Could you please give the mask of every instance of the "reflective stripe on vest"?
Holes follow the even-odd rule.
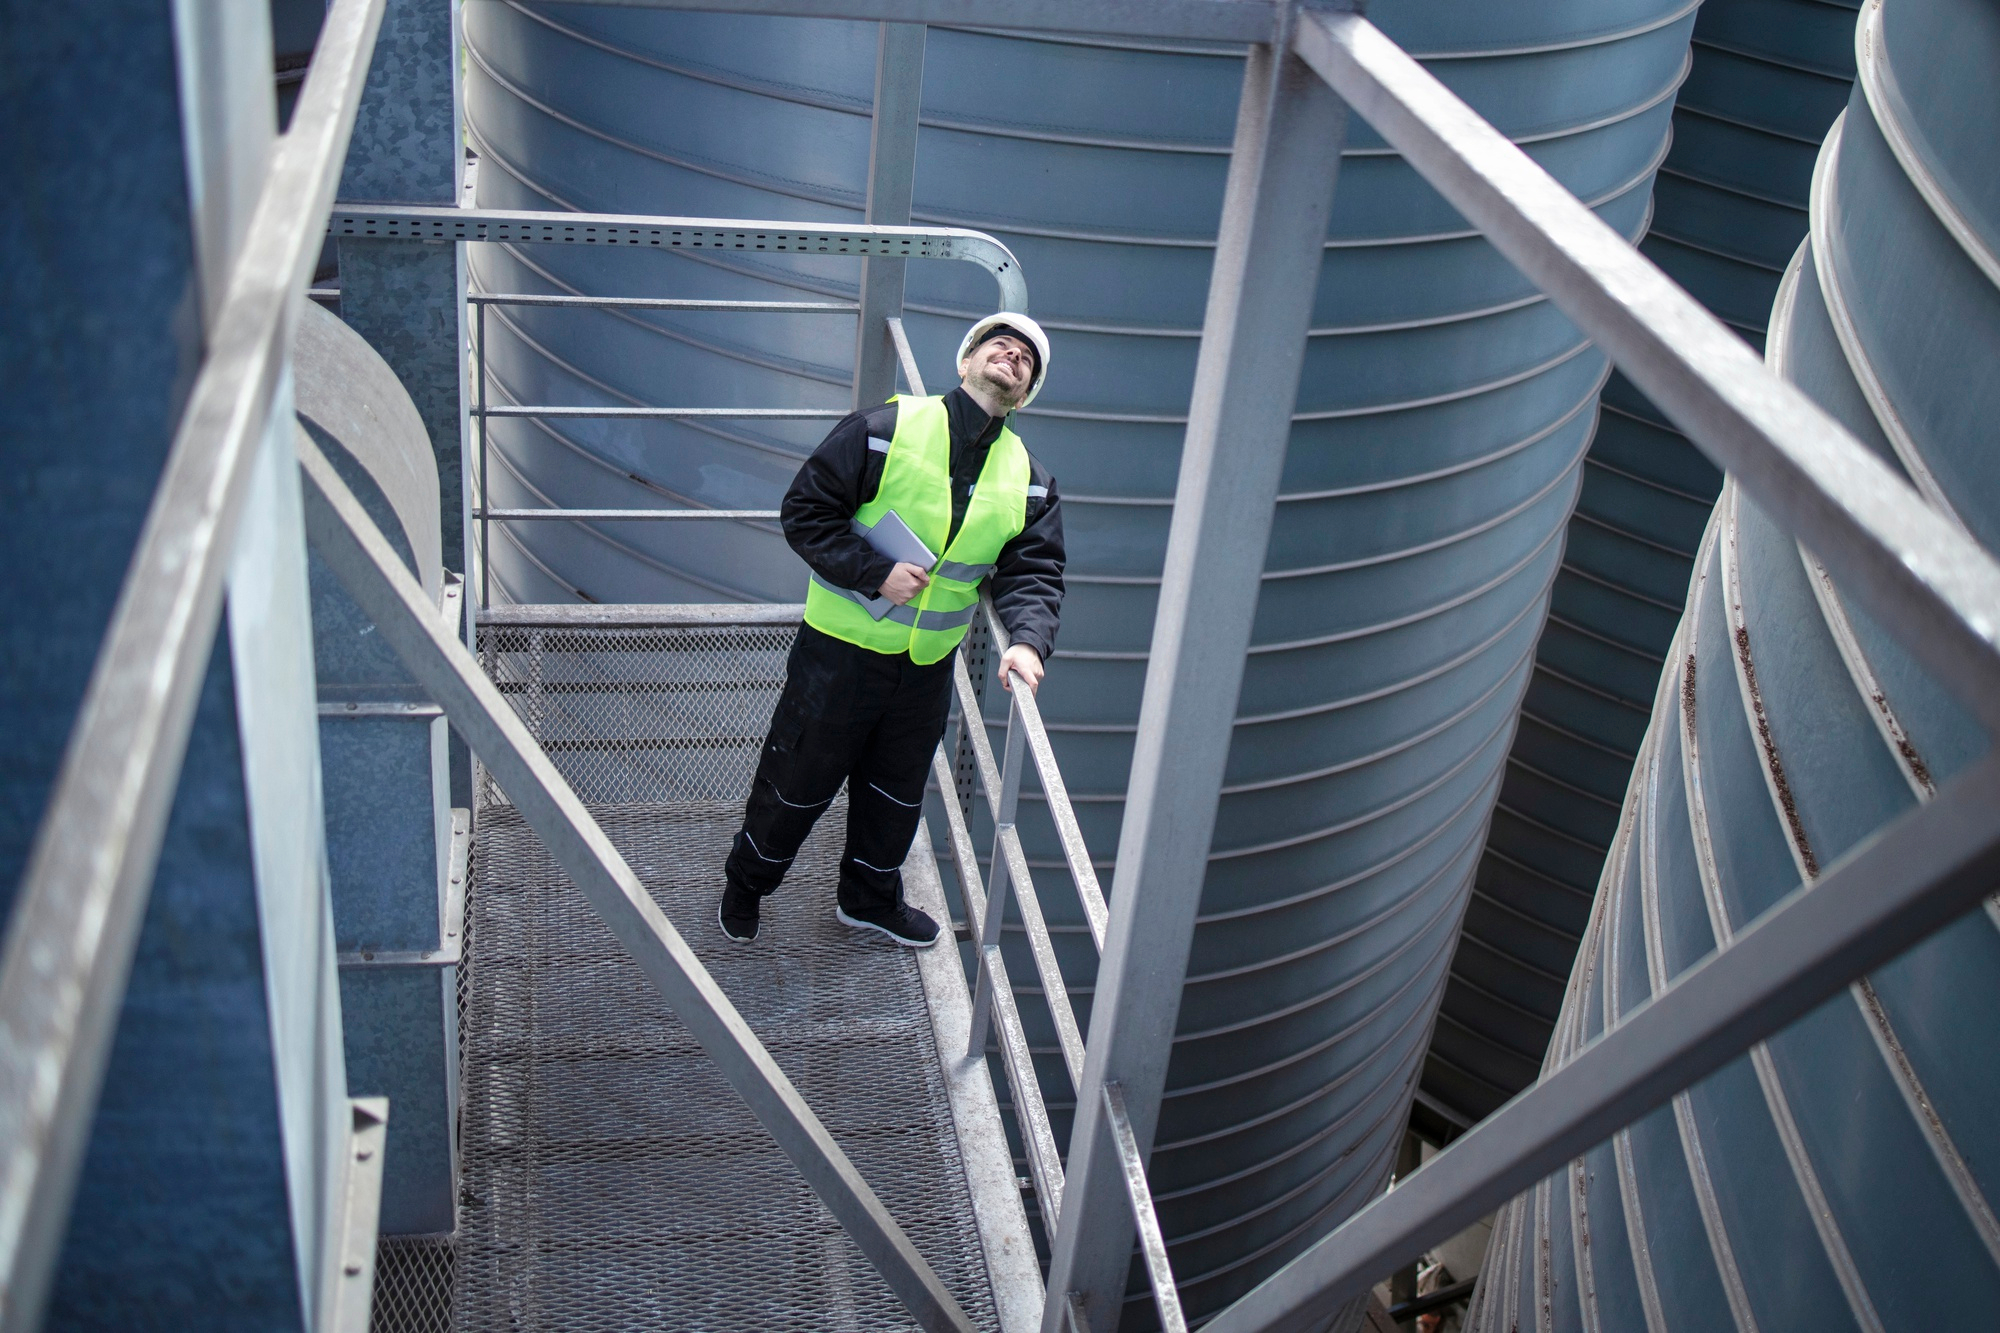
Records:
[[[885,457],[877,494],[855,514],[856,524],[871,528],[892,510],[933,552],[945,545],[942,557],[930,568],[931,582],[903,607],[893,607],[877,620],[868,607],[881,605],[878,598],[832,585],[815,575],[808,583],[805,621],[825,634],[886,654],[907,654],[920,665],[940,661],[958,646],[975,614],[980,582],[992,572],[997,555],[1024,528],[1031,466],[1021,440],[1005,426],[991,446],[956,535],[951,534],[950,422],[941,397],[899,398],[896,428]]]
[[[976,613],[976,605],[955,611],[919,611],[907,605],[891,604],[880,619],[923,630],[947,630],[970,625]],[[878,599],[872,599],[852,590],[840,588],[827,582],[816,573],[810,576],[812,585],[865,607]]]

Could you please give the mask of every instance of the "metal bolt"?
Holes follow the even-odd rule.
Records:
[[[349,1262],[344,1266],[344,1271],[347,1276],[358,1276],[362,1270],[362,1265],[357,1262]]]
[[[364,1148],[357,1150],[356,1156],[357,1160],[365,1161],[372,1157],[372,1149]]]

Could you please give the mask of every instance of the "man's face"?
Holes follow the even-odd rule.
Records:
[[[979,343],[961,364],[961,376],[967,383],[1011,408],[1019,405],[1029,392],[1034,380],[1034,352],[1026,341],[1010,334],[1003,334]]]

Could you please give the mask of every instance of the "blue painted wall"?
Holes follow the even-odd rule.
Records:
[[[274,554],[258,587],[239,586],[230,614],[255,619],[267,645],[245,654],[220,633],[205,681],[89,1145],[48,1320],[54,1328],[302,1328],[308,1292],[317,1279],[326,1182],[344,1144],[345,1111],[325,917],[308,658],[285,654],[302,646],[303,552],[296,529],[296,488],[263,460],[244,540]],[[261,164],[220,152],[201,181],[204,210],[191,208],[173,5],[114,0],[87,10],[21,3],[0,6],[0,121],[6,137],[0,205],[0,500],[9,516],[0,533],[0,899],[9,905],[202,348],[204,254],[222,255]],[[212,50],[219,71],[249,78],[269,97],[269,39],[258,7],[214,16],[236,22],[236,47]],[[231,143],[268,141],[272,112],[235,103]],[[264,740],[292,749],[288,757],[244,738],[245,709],[273,723]],[[63,828],[55,836],[89,839],[97,830]]]

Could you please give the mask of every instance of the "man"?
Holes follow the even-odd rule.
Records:
[[[939,924],[903,900],[900,867],[915,835],[931,759],[942,736],[950,701],[953,657],[987,588],[1010,640],[1002,659],[1002,683],[1011,689],[1009,671],[1037,688],[1056,632],[1063,593],[1064,544],[1056,484],[1010,429],[1009,415],[1032,400],[1046,376],[1050,352],[1044,331],[1024,315],[1003,312],[975,323],[959,350],[960,387],[941,397],[902,398],[842,420],[801,468],[780,509],[787,540],[811,568],[805,613],[739,831],[727,860],[718,921],[728,939],[747,944],[757,936],[761,898],[775,892],[806,836],[846,781],[849,797],[848,829],[836,893],[838,920],[917,948],[937,942]],[[894,559],[877,548],[897,546],[890,533],[914,537],[934,555],[930,564]]]

